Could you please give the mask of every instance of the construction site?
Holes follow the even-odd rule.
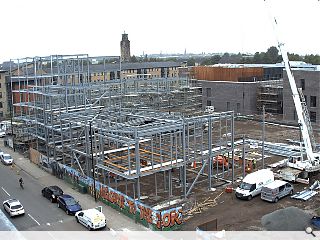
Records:
[[[143,74],[131,79],[122,79],[121,60],[118,65],[119,77],[115,79],[101,82],[91,82],[90,67],[92,61],[88,55],[70,55],[27,58],[17,60],[18,67],[10,70],[10,82],[12,94],[12,120],[23,124],[22,131],[12,130],[14,145],[23,145],[28,150],[30,160],[60,178],[64,178],[81,189],[86,188],[92,196],[152,228],[194,230],[197,225],[213,220],[217,221],[216,229],[239,230],[259,230],[257,217],[280,206],[260,202],[257,197],[250,203],[236,199],[233,194],[226,193],[225,187],[235,187],[244,176],[258,169],[271,168],[278,174],[279,165],[272,165],[284,159],[301,154],[301,145],[294,144],[301,141],[299,127],[274,124],[275,119],[266,115],[255,116],[255,120],[235,115],[233,111],[213,112],[202,106],[202,87],[196,79],[190,79],[188,75],[182,77],[149,79]],[[279,84],[270,83],[261,85],[259,104],[266,107],[278,114],[282,111],[278,106],[280,101]],[[307,206],[293,199],[284,200],[287,205]],[[110,57],[102,57],[103,61],[109,61]],[[296,189],[303,189],[304,186],[299,184]],[[249,214],[248,207],[254,209]],[[269,90],[273,94],[266,94]]]

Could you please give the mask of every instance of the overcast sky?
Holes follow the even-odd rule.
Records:
[[[36,56],[46,56],[58,54],[66,54],[87,53],[91,56],[101,56],[120,55],[120,45],[121,35],[124,31],[128,34],[131,45],[131,55],[137,55],[157,53],[184,53],[186,48],[187,53],[245,52],[252,53],[266,51],[268,47],[276,45],[275,35],[273,31],[267,8],[263,0],[122,0],[9,0],[1,2],[0,23],[1,21],[0,62],[12,59]],[[269,0],[272,8],[272,12],[277,18],[282,38],[286,45],[288,51],[300,54],[320,54],[320,0]]]

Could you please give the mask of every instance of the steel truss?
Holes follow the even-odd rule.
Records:
[[[193,190],[196,183],[207,182],[207,187],[211,189],[213,181],[234,181],[234,163],[227,168],[214,166],[212,160],[216,155],[226,153],[231,154],[230,158],[234,159],[234,112],[226,112],[203,115],[201,103],[201,88],[186,78],[146,79],[142,78],[123,80],[120,73],[118,79],[94,83],[90,81],[91,71],[91,61],[87,55],[75,55],[73,56],[57,56],[28,58],[16,61],[18,67],[10,70],[10,78],[13,107],[13,116],[15,120],[24,122],[28,128],[28,134],[33,137],[29,144],[50,159],[72,167],[91,177],[94,168],[99,181],[113,185],[117,188],[120,181],[125,181],[125,191],[128,195],[128,185],[133,184],[132,194],[140,200],[141,194],[141,182],[153,175],[155,195],[161,195],[160,188],[169,194],[169,199],[173,194],[173,180],[177,178],[179,182],[178,192],[186,198]],[[159,175],[163,175],[163,182],[160,183]],[[90,164],[93,156],[94,165]],[[90,145],[92,138],[92,152]]]

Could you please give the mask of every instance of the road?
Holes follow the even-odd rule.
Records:
[[[3,201],[12,198],[18,199],[24,207],[26,212],[24,216],[19,216],[12,218],[2,209],[4,213],[11,221],[16,228],[21,231],[28,230],[68,230],[77,231],[86,230],[84,227],[76,222],[73,216],[69,216],[63,211],[57,208],[57,204],[52,203],[41,195],[41,190],[43,187],[38,181],[26,173],[22,171],[18,173],[18,172],[9,166],[5,166],[0,162],[0,196],[1,208]],[[24,189],[20,188],[18,180],[21,176],[24,181]]]

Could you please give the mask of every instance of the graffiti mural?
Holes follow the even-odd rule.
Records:
[[[97,198],[108,205],[124,213],[142,224],[151,228],[154,230],[169,230],[178,229],[183,222],[182,211],[182,207],[178,207],[167,210],[159,211],[152,209],[152,207],[146,205],[106,185],[96,181],[96,188]],[[79,184],[86,185],[90,194],[94,197],[93,179],[87,176],[84,176],[74,169],[63,165],[59,165],[64,168],[65,176],[73,182]]]

